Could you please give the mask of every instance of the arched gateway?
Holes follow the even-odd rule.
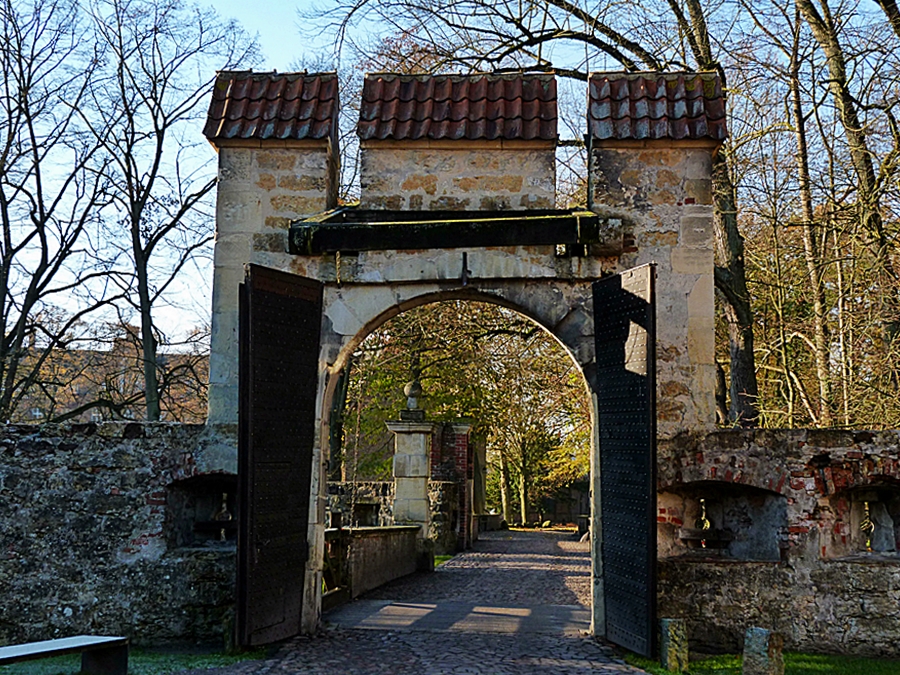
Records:
[[[722,92],[715,74],[598,73],[589,80],[590,210],[555,210],[556,82],[549,74],[442,76],[368,75],[365,81],[357,130],[361,140],[360,205],[337,208],[337,82],[335,74],[219,73],[204,134],[220,152],[209,419],[212,425],[240,421],[241,528],[238,582],[238,639],[246,644],[259,644],[316,628],[320,616],[329,402],[337,377],[355,346],[381,322],[414,306],[441,299],[462,298],[495,302],[526,314],[558,338],[580,365],[594,395],[592,477],[593,631],[640,652],[653,652],[655,635],[655,436],[711,428],[714,422],[713,283],[711,158],[725,136]]]

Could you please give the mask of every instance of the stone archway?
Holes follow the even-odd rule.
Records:
[[[516,308],[548,328],[573,354],[595,391],[599,390],[596,327],[592,286],[599,278],[656,262],[660,321],[655,344],[659,357],[652,374],[660,383],[656,404],[660,436],[708,429],[714,425],[712,155],[725,137],[721,87],[715,74],[594,74],[589,85],[591,150],[590,211],[553,210],[556,134],[556,89],[552,74],[454,76],[371,76],[366,79],[359,131],[362,149],[361,205],[325,212],[337,204],[337,75],[222,72],[217,80],[205,134],[220,152],[209,407],[210,424],[235,424],[239,407],[238,292],[249,263],[308,280],[321,296],[322,320],[317,358],[314,436],[310,445],[309,563],[306,568],[302,629],[312,632],[317,624],[317,559],[322,549],[324,410],[331,375],[339,368],[349,345],[387,316],[441,294],[478,295]],[[426,116],[448,109],[461,121],[480,105],[508,96],[529,105],[510,105],[489,123],[463,127]],[[397,119],[399,91],[408,107],[420,105],[425,127]],[[669,111],[669,117],[647,119],[647,95]],[[264,99],[271,124],[250,115]],[[595,617],[604,616],[602,603],[595,602]],[[594,583],[602,587],[603,573],[598,570]],[[306,234],[298,246],[296,227]]]

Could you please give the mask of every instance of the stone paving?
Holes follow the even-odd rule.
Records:
[[[550,532],[496,532],[483,534],[473,550],[456,556],[431,574],[418,574],[393,582],[323,616],[323,629],[315,636],[300,636],[284,643],[270,660],[239,663],[216,671],[215,675],[329,675],[586,675],[641,674],[645,671],[626,665],[611,647],[589,636],[590,557],[587,544],[577,543],[571,534]]]

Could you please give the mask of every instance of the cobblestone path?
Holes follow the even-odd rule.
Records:
[[[645,672],[625,664],[609,646],[589,637],[590,559],[588,545],[574,541],[571,534],[547,532],[495,532],[482,534],[474,549],[451,559],[431,574],[418,574],[395,581],[323,616],[324,629],[316,636],[302,636],[284,643],[272,659],[238,664],[218,670],[217,675],[337,675],[587,675],[640,674]]]

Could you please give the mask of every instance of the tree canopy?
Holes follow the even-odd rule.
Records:
[[[448,301],[427,305],[402,313],[370,334],[352,356],[343,421],[343,448],[332,447],[332,454],[343,458],[342,476],[348,480],[391,477],[392,436],[385,426],[405,405],[404,384],[417,378],[425,392],[420,401],[431,421],[449,421],[465,417],[473,422],[472,433],[486,439],[492,479],[497,482],[498,506],[510,521],[526,521],[529,508],[545,496],[584,477],[589,472],[590,404],[581,370],[552,335],[528,319],[496,305],[465,301]]]
[[[727,424],[782,426],[850,426],[891,427],[900,424],[897,360],[900,301],[897,264],[897,204],[900,136],[896,113],[900,92],[900,22],[894,3],[850,0],[742,0],[702,4],[696,0],[639,0],[635,3],[491,0],[333,0],[317,9],[317,19],[329,26],[339,56],[381,60],[386,71],[392,66],[384,57],[394,53],[401,64],[431,72],[545,70],[571,82],[574,95],[561,95],[561,113],[576,141],[583,128],[583,81],[594,70],[715,70],[722,76],[728,101],[730,138],[714,160],[716,277],[721,378],[720,421]]]

